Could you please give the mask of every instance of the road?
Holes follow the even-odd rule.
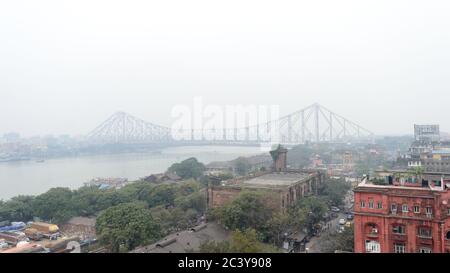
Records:
[[[328,229],[322,233],[323,234],[319,237],[315,236],[316,237],[311,238],[310,242],[306,245],[306,249],[307,248],[309,253],[321,253],[320,246],[322,242],[322,238],[327,237],[324,235],[327,235],[331,233],[335,233],[340,227],[339,222],[340,219],[347,219],[347,215],[343,212],[341,211],[338,215],[338,216],[327,223]],[[351,210],[349,211],[353,211],[351,200],[353,199],[353,191],[350,191],[346,196],[344,201],[345,207],[345,208]]]
[[[326,236],[325,235],[336,232],[339,228],[340,227],[339,223],[339,219],[346,219],[346,215],[342,212],[337,214],[339,216],[333,219],[329,222],[327,223],[329,228],[327,229],[329,230],[324,231],[320,237],[314,236],[316,237],[311,238],[310,242],[306,245],[306,249],[307,248],[309,253],[321,253],[320,246],[322,242],[322,238]]]

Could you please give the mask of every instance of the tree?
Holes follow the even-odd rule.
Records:
[[[176,190],[173,186],[169,185],[166,185],[162,184],[164,185],[159,185],[154,187],[147,198],[146,199],[147,202],[150,207],[161,205],[167,205],[165,206],[173,205],[176,195]]]
[[[227,241],[220,242],[212,241],[208,241],[206,242],[201,244],[199,248],[199,252],[202,253],[230,253],[230,243]]]
[[[289,151],[288,158],[288,164],[292,166],[295,166],[299,168],[303,168],[308,166],[310,164],[311,160],[310,160],[314,153],[313,149],[311,148],[307,145],[299,145],[294,147]]]
[[[236,173],[242,176],[247,175],[251,168],[251,166],[249,163],[247,159],[240,157],[235,161],[235,165]]]
[[[34,212],[33,211],[33,203],[34,197],[30,196],[18,196],[12,198],[6,202],[0,202],[0,221],[4,220],[21,221],[28,221],[33,219]]]
[[[195,192],[187,196],[183,196],[176,199],[175,200],[175,206],[184,209],[182,210],[193,209],[199,213],[204,213],[206,209],[206,197],[204,192]]]
[[[190,158],[186,160],[185,160],[180,163],[176,163],[171,166],[167,171],[175,173],[179,176],[184,179],[187,179],[192,178],[196,179],[202,176],[206,168],[205,168],[204,164],[198,162],[196,158]]]
[[[101,243],[109,247],[111,252],[118,252],[121,250],[131,250],[140,245],[153,243],[155,241],[161,238],[162,235],[160,225],[154,221],[150,212],[147,208],[145,203],[139,202],[121,204],[110,208],[109,208],[99,214],[96,223],[96,231]]]
[[[270,219],[272,215],[273,209],[267,205],[267,202],[265,202],[267,198],[265,194],[260,192],[241,192],[237,198],[228,204],[219,209],[218,213],[220,221],[228,228],[233,230],[237,229],[242,231],[251,228],[262,231],[266,226],[266,224]]]
[[[200,179],[200,183],[205,186],[213,185],[214,186],[220,185],[222,181],[224,181],[232,179],[234,177],[231,173],[225,172],[224,173],[212,174],[206,175],[201,177]]]
[[[312,197],[301,198],[297,203],[290,211],[290,217],[292,217],[295,226],[299,228],[306,228],[310,231],[314,230],[315,226],[324,220],[324,216],[328,209],[326,203],[320,198],[316,196],[310,196]]]
[[[292,226],[292,222],[291,219],[288,214],[279,212],[274,214],[272,218],[268,221],[267,228],[268,232],[267,233],[269,239],[272,243],[276,245],[280,245],[282,243],[283,235]]]
[[[330,181],[324,184],[319,190],[319,194],[325,198],[332,206],[340,206],[344,204],[344,202],[345,196],[350,189],[351,189],[351,185],[349,183],[345,182],[346,181],[342,179],[340,180],[336,180]]]
[[[197,180],[190,179],[192,180],[185,181],[177,185],[177,195],[179,195],[186,196],[199,191],[202,187],[202,184],[196,181]]]
[[[36,197],[33,202],[33,207],[35,215],[43,219],[59,224],[61,224],[77,214],[77,213],[72,203],[72,191],[68,188],[53,188],[46,192]]]
[[[320,251],[327,253],[334,253],[336,250],[348,252],[354,252],[354,228],[352,225],[350,228],[346,228],[342,233],[334,233],[325,235],[321,241],[323,245],[320,245]]]
[[[202,253],[272,253],[277,252],[276,248],[265,244],[261,242],[258,233],[255,229],[247,229],[243,231],[236,230],[232,232],[230,242],[226,241],[220,242],[206,242],[200,245],[199,252]]]
[[[264,244],[262,244],[258,238],[257,230],[253,229],[247,229],[243,231],[236,230],[232,234],[232,238],[230,246],[230,252],[235,253],[262,253],[268,251]]]

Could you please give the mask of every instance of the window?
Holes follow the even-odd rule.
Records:
[[[380,253],[380,243],[376,241],[366,241],[366,252],[369,253]]]
[[[394,226],[393,229],[393,233],[396,234],[402,235],[406,234],[406,227],[402,225],[397,225],[399,226]]]
[[[427,207],[426,210],[426,214],[428,215],[432,215],[432,211],[433,213],[432,207]]]
[[[433,181],[435,186],[436,187],[441,187],[441,181],[439,180],[435,180]]]
[[[419,249],[419,253],[432,253],[432,250],[429,248],[422,247]]]
[[[418,214],[419,212],[420,214],[420,206],[418,205],[414,205],[414,213]]]
[[[377,208],[380,209],[384,208],[383,207],[382,202],[378,202],[377,204]]]
[[[391,212],[395,214],[397,211],[397,205],[395,204],[391,204]]]
[[[446,234],[446,239],[449,240],[450,240],[450,232],[449,230]]]
[[[426,238],[432,238],[432,233],[430,228],[421,227],[420,229],[419,227],[419,237]]]
[[[407,213],[408,211],[408,205],[407,204],[403,204],[402,207],[402,211],[403,213]]]
[[[447,213],[450,217],[450,208],[448,208],[448,211]]]
[[[361,201],[360,207],[363,208],[365,208],[365,201]]]
[[[394,244],[394,252],[397,253],[406,253],[406,248],[405,244],[396,244],[398,243]]]
[[[369,208],[372,209],[374,208],[374,202],[373,201],[369,201]]]
[[[377,225],[373,223],[369,223],[368,225],[367,223],[368,229],[369,234],[373,235],[377,235],[378,234],[378,230]]]

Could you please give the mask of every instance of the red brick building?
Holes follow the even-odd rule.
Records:
[[[280,147],[272,153],[274,162],[272,171],[261,172],[250,176],[233,179],[227,181],[223,181],[220,185],[215,186],[211,185],[208,187],[207,198],[208,208],[215,208],[220,207],[227,203],[232,201],[243,191],[265,191],[270,193],[271,200],[266,200],[283,211],[286,211],[288,207],[293,205],[301,198],[307,196],[316,194],[319,187],[325,180],[326,174],[318,171],[296,170],[289,170],[287,167],[287,149]]]
[[[450,174],[426,173],[418,175],[405,172],[392,172],[390,173],[379,173],[378,177],[370,180],[366,179],[355,189],[355,218],[354,222],[355,234],[355,253],[450,253]]]

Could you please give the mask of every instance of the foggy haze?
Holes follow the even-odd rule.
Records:
[[[278,104],[283,115],[306,107],[316,102],[378,134],[413,134],[413,123],[440,123],[442,131],[450,131],[450,121],[446,112],[450,99],[450,32],[449,1],[441,1],[190,1],[95,1],[22,1],[3,1],[0,6],[0,134],[14,131],[26,136],[49,134],[86,134],[116,111],[124,111],[153,123],[168,126],[172,124],[171,110],[177,103],[192,106],[194,97],[201,96],[205,104]]]

